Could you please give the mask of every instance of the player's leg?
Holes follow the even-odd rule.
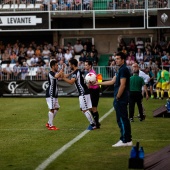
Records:
[[[48,116],[48,123],[46,124],[46,128],[47,126],[49,130],[56,130],[59,128],[56,128],[53,124],[54,117],[55,111],[55,106],[56,102],[55,98],[46,98],[47,104],[49,109]]]
[[[81,111],[83,112],[90,124],[92,128],[93,129],[88,129],[91,130],[96,128],[94,119],[90,111],[90,110],[92,107],[91,98],[90,100],[90,95],[82,95],[84,96],[79,96],[79,100],[80,106]]]
[[[162,83],[161,95],[161,99],[165,98],[164,97],[164,95],[167,85],[166,81],[165,83]]]
[[[132,93],[131,95],[130,93],[129,100],[129,118],[130,122],[134,122],[134,116],[135,102],[135,98]]]
[[[157,98],[158,100],[160,96],[159,96],[161,89],[160,91],[161,87],[161,83],[159,81],[156,86],[156,90]]]
[[[96,123],[96,127],[99,128],[100,128],[99,117],[98,109],[97,108],[99,100],[99,90],[101,89],[97,88],[99,89],[90,89],[90,94],[92,105],[92,111],[91,112],[94,119]]]

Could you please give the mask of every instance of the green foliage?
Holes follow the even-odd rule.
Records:
[[[67,98],[61,97],[59,101],[61,107],[54,121],[54,124],[61,129],[57,131],[48,131],[45,126],[48,118],[47,114],[48,110],[46,103],[45,98],[0,98],[1,105],[0,110],[0,170],[30,170],[34,169],[50,156],[52,154],[66,144],[85,130],[89,123],[79,108],[78,97],[71,97]],[[128,161],[131,147],[117,148],[113,148],[110,146],[118,141],[120,133],[116,121],[115,111],[113,112],[101,122],[101,129],[91,131],[74,144],[47,167],[48,170],[62,170],[66,169],[71,170],[87,170],[91,169],[96,170],[108,170],[112,169],[117,170],[124,170],[128,169]],[[154,152],[170,144],[170,135],[169,131],[170,127],[170,118],[153,118],[153,110],[165,104],[166,100],[154,100],[144,101],[147,116],[145,121],[141,122],[135,117],[135,122],[131,123],[134,146],[138,140],[144,148],[145,154]],[[98,110],[101,117],[112,108],[113,98],[102,98],[101,96]],[[135,115],[138,116],[137,108]]]

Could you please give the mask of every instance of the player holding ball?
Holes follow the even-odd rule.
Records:
[[[97,76],[95,70],[92,69],[92,61],[86,61],[85,64],[85,70],[89,71],[88,72],[88,73],[85,78],[85,80],[89,89],[90,93],[90,95],[92,103],[92,111],[91,109],[92,116],[93,116],[96,123],[96,128],[100,128],[99,117],[98,108],[97,110],[99,99],[100,89],[99,85],[97,85],[95,84],[97,80],[97,79],[96,77],[96,81],[93,81],[88,83],[89,78],[88,80],[87,76],[90,75],[91,75],[92,79],[94,76],[93,74],[95,74],[97,78]]]

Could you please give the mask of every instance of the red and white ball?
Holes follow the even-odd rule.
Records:
[[[93,84],[95,84],[97,80],[96,74],[92,73],[88,73],[85,77],[85,81],[88,85],[88,83]]]

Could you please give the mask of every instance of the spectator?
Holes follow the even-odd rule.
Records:
[[[16,80],[20,79],[21,72],[21,68],[18,61],[16,61],[16,63],[13,67],[13,71],[14,79]]]
[[[58,51],[57,55],[56,53],[56,59],[58,63],[60,60],[64,60],[64,56],[63,52],[61,48],[59,48]]]
[[[74,8],[74,0],[67,0],[67,10],[73,10]]]
[[[42,7],[44,11],[48,11],[48,8],[49,0],[43,0],[42,5]]]
[[[74,3],[75,3],[74,8],[74,10],[81,10],[81,8],[82,0],[75,0]]]
[[[53,11],[57,10],[58,6],[58,0],[51,0],[52,9]]]
[[[162,49],[159,43],[157,42],[159,41],[155,41],[153,46],[153,50],[155,50],[156,48],[157,52],[163,51],[162,50]]]
[[[141,60],[144,60],[143,51],[142,53],[140,48],[139,47],[136,53],[136,62],[139,63],[140,63]]]
[[[69,62],[70,59],[73,58],[73,57],[69,49],[67,49],[65,54],[64,55],[64,61],[67,66],[68,66]]]
[[[87,45],[84,45],[82,51],[81,49],[81,53],[83,53],[85,57],[87,57],[89,52],[87,49]]]
[[[164,49],[161,59],[163,61],[168,59],[167,53]]]
[[[12,53],[10,56],[11,64],[17,63],[16,62],[18,58],[15,52],[13,50]]]
[[[117,48],[118,52],[122,51],[124,45],[126,48],[126,44],[123,38],[121,38],[119,43],[118,46],[118,50]]]
[[[126,65],[128,66],[132,66],[135,62],[132,58],[132,57],[133,56],[129,55],[126,61]]]
[[[83,55],[85,54],[82,52],[79,58],[79,66],[82,65],[84,66],[84,64],[87,59],[87,57]]]
[[[62,68],[63,71],[66,71],[67,66],[64,62],[64,60],[60,60],[58,64],[58,70],[59,72]]]
[[[139,49],[142,51],[144,48],[144,43],[142,39],[140,38],[138,38],[136,42],[136,46],[138,50]]]
[[[155,64],[156,63],[151,60],[153,59],[150,59],[148,65],[147,65],[150,70],[151,70],[154,75],[154,78],[157,78],[155,77],[156,75],[157,69],[157,65]]]
[[[48,49],[47,46],[44,46],[44,50],[42,52],[42,57],[44,61],[48,61],[49,62],[50,61],[50,57],[51,53]]]
[[[92,8],[92,1],[90,0],[83,0],[83,8],[82,6],[83,10],[91,10]]]
[[[132,9],[136,9],[136,7],[138,4],[138,0],[130,0],[129,7]],[[132,10],[132,13],[134,13],[134,10]]]
[[[6,76],[7,80],[10,80],[11,77],[13,72],[12,68],[10,67],[10,63],[7,63],[6,67],[2,69],[4,70],[2,70],[3,72]]]
[[[27,59],[30,59],[35,52],[34,51],[32,48],[33,47],[29,47],[26,53],[27,55]]]
[[[26,62],[23,62],[23,65],[21,67],[21,80],[25,80],[27,75],[28,75],[28,67]]]
[[[40,46],[37,46],[35,51],[35,55],[38,57],[41,57],[41,53]]]
[[[122,49],[121,53],[122,52],[125,54],[126,58],[128,53],[125,46],[123,46]]]
[[[146,62],[145,64],[143,60],[140,60],[139,67],[141,71],[145,71],[145,70],[147,66]]]
[[[148,64],[150,60],[154,59],[153,58],[150,52],[151,51],[147,51],[145,55],[144,54],[144,59],[143,59],[145,64]]]
[[[84,45],[88,46],[87,47],[87,51],[89,52],[92,51],[92,42],[87,38],[85,42],[84,41]],[[95,46],[94,47],[95,49]]]
[[[37,80],[39,80],[40,77],[42,80],[46,80],[45,79],[44,71],[45,73],[44,68],[45,63],[46,64],[44,60],[40,58],[38,58],[37,66],[37,70],[36,75]],[[47,62],[48,62],[48,61],[47,60]]]
[[[117,68],[116,63],[114,59],[110,64],[108,68],[108,73],[110,78],[114,77],[116,74],[118,70],[118,66]]]
[[[59,3],[58,8],[60,10],[66,10],[67,9],[67,5],[65,1],[63,0],[58,0],[58,5]]]
[[[1,64],[5,64],[10,63],[10,56],[7,50],[6,49],[2,55],[2,60]]]
[[[91,48],[91,52],[93,52],[95,57],[99,58],[98,57],[98,52],[96,48],[95,49],[95,45],[92,45]]]
[[[31,66],[32,67],[36,67],[37,66],[38,58],[34,53],[30,60]]]
[[[151,43],[149,38],[147,38],[145,42],[145,50],[147,48],[150,52],[152,49],[152,43]]]
[[[46,62],[44,66],[44,70],[43,75],[44,81],[46,79],[48,74],[50,71],[50,66],[49,62]]]
[[[122,10],[125,6],[126,9],[128,9],[128,4],[127,0],[122,0],[121,3],[121,8]]]
[[[131,39],[129,44],[128,47],[128,51],[136,52],[134,51],[136,51],[136,47],[135,43],[133,39]]]
[[[80,40],[77,40],[75,45],[74,46],[74,51],[75,55],[80,55],[82,50],[83,50],[83,47],[81,43],[80,45]]]

